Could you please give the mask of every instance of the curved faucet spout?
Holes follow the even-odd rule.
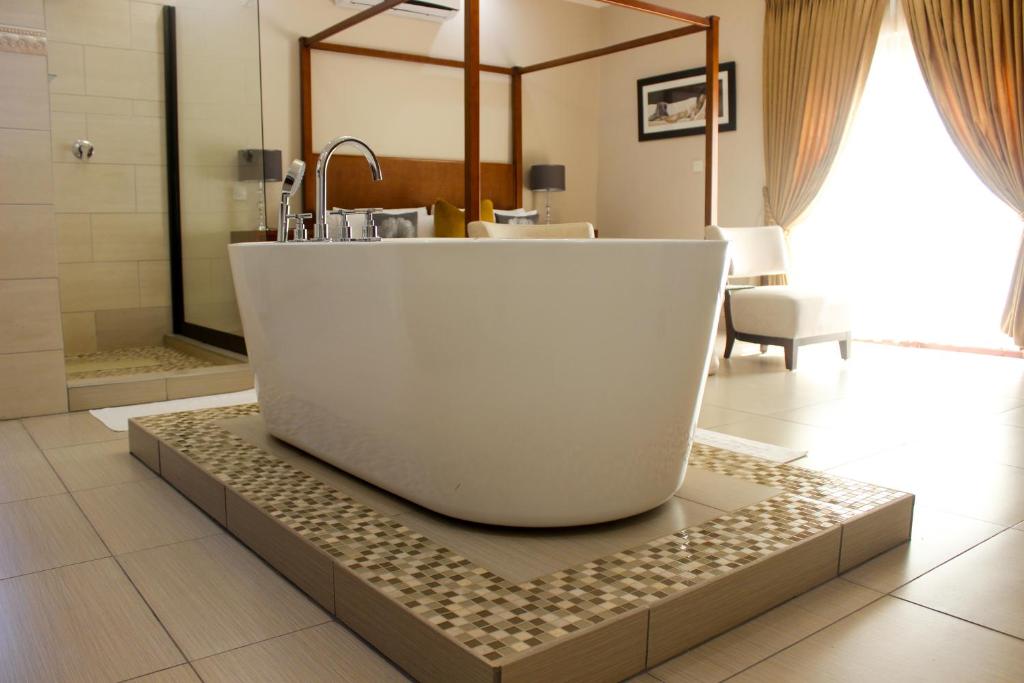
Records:
[[[320,154],[317,163],[315,172],[316,194],[316,209],[314,231],[314,241],[323,241],[328,239],[326,189],[327,168],[332,154],[343,145],[350,144],[359,148],[369,164],[373,180],[381,181],[383,177],[377,157],[371,148],[362,140],[348,136],[340,136],[333,139],[325,145]]]

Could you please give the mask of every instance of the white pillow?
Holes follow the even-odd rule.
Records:
[[[539,224],[539,214],[537,210],[527,210],[523,208],[519,208],[514,210],[494,210],[495,218],[495,222],[502,224]]]
[[[429,213],[427,207],[415,207],[412,208],[385,209],[379,212],[392,215],[417,212],[417,237],[434,237],[434,219]],[[353,236],[361,236],[365,229],[365,214],[351,214],[347,217]],[[328,224],[331,236],[336,238],[339,234],[341,217],[337,215],[328,215]],[[339,206],[333,208],[339,211]],[[356,209],[360,212],[365,209]]]

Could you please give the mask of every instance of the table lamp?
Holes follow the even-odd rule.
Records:
[[[550,192],[561,192],[566,190],[565,165],[533,165],[530,169],[528,186],[533,191],[542,191],[546,193],[546,223],[551,224],[550,197]]]

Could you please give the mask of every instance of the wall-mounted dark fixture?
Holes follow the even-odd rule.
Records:
[[[282,169],[282,150],[254,149],[244,149],[238,151],[238,180],[243,181],[261,180],[265,182],[279,182],[283,180]]]

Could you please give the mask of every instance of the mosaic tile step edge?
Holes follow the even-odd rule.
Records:
[[[694,446],[689,465],[781,489],[783,494],[633,548],[520,584],[513,584],[215,425],[218,420],[259,413],[254,404],[143,418],[130,424],[131,451],[310,596],[419,680],[517,681],[553,679],[622,680],[709,639],[909,539],[912,495],[703,446]]]

